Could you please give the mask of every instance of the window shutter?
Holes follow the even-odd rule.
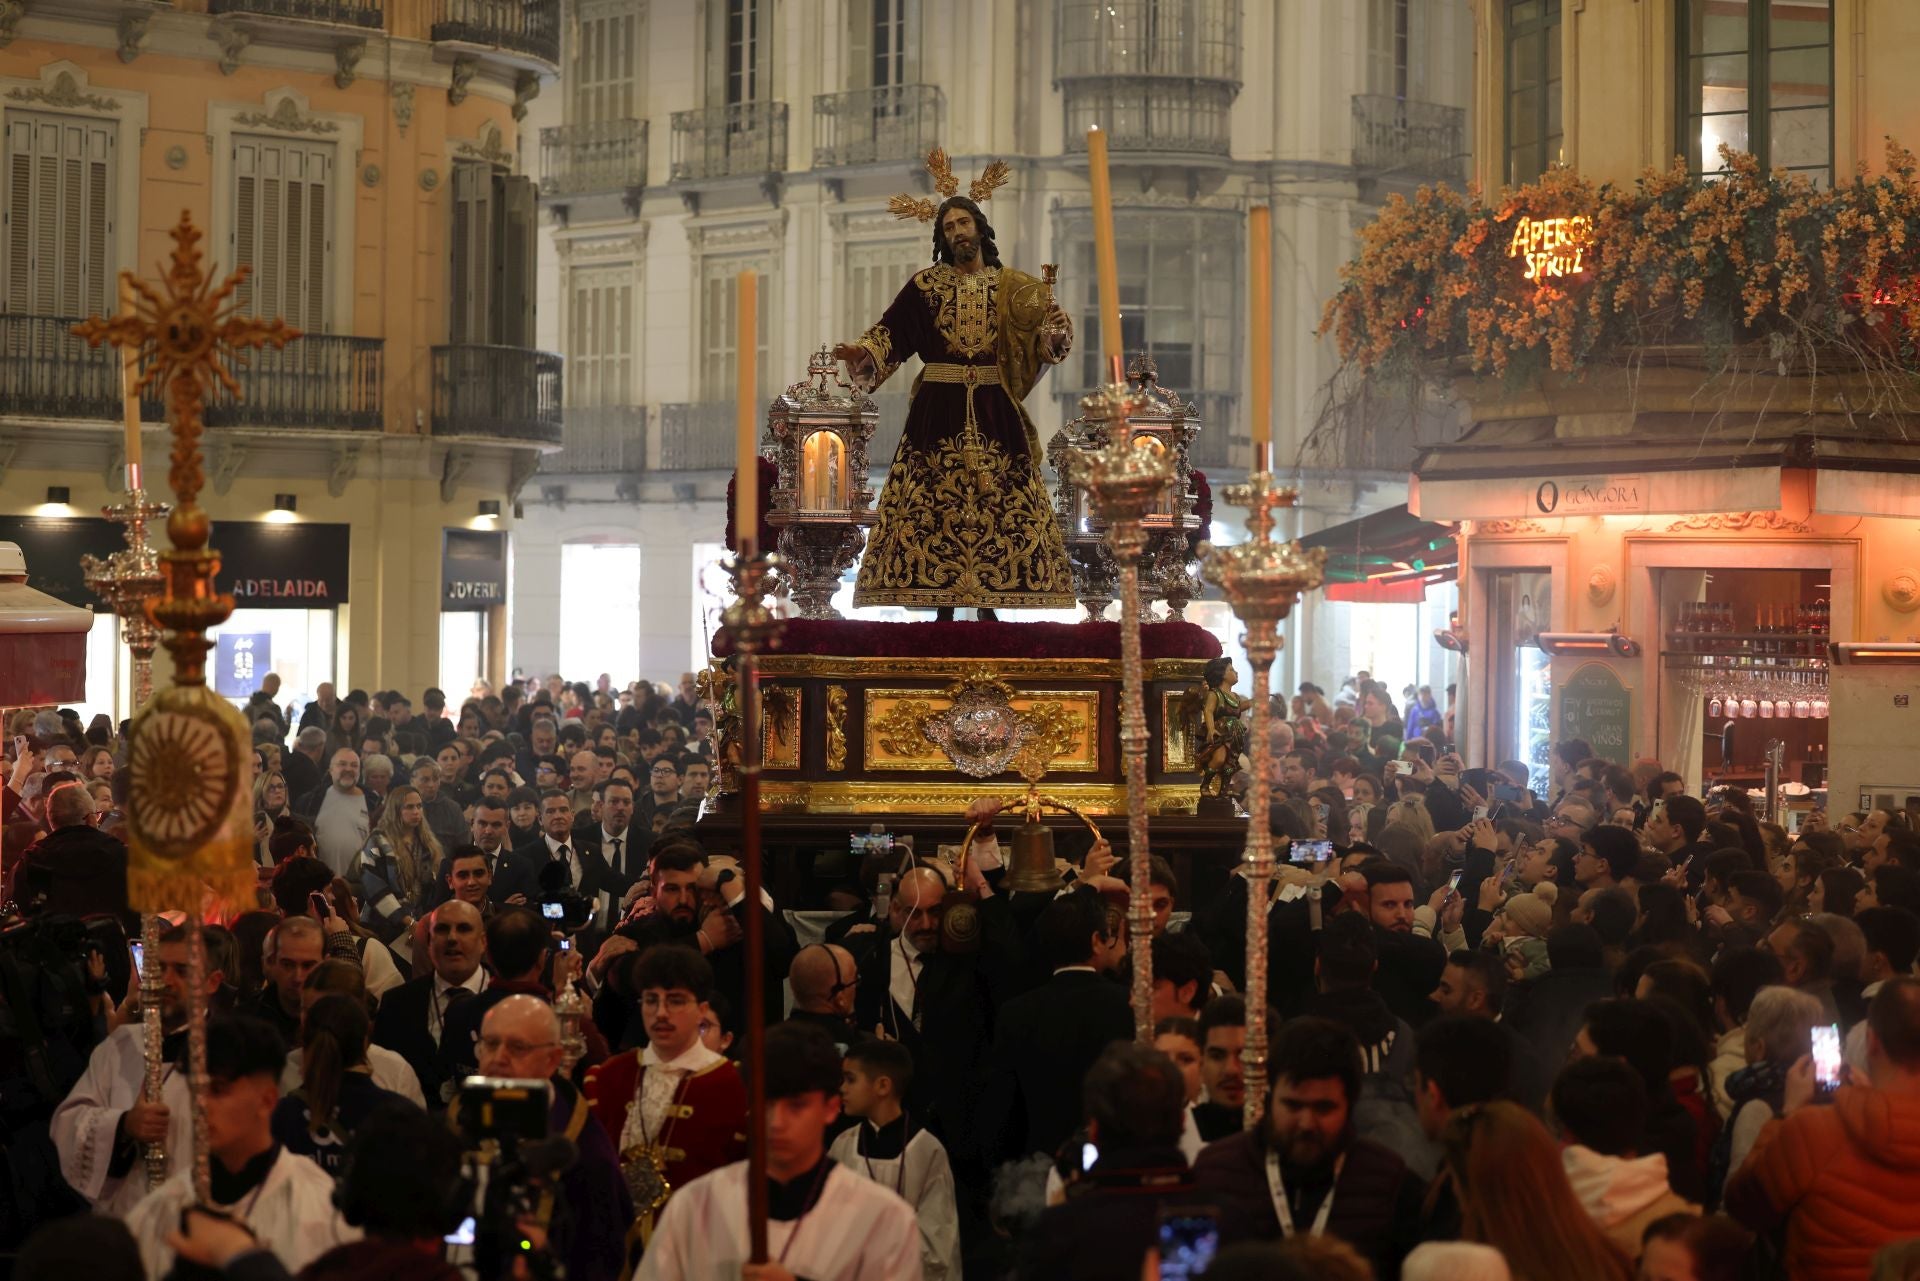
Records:
[[[464,161],[453,166],[452,278],[449,286],[453,309],[449,339],[454,343],[488,342],[489,295],[493,284],[494,239],[493,226],[493,176],[489,164]]]
[[[532,179],[521,175],[496,175],[495,181],[499,196],[498,313],[495,326],[495,341],[507,346],[527,348],[534,346],[535,274],[537,258],[537,197]]]
[[[252,269],[236,298],[243,313],[265,319],[279,317],[304,333],[327,333],[330,328],[328,287],[331,257],[332,146],[236,134],[233,155],[235,181],[232,247],[234,264]]]
[[[847,7],[849,22],[845,81],[849,89],[873,88],[874,6],[877,0],[848,0]]]
[[[9,191],[6,202],[6,307],[11,312],[54,316],[80,316],[109,313],[117,305],[112,280],[113,184],[117,123],[46,114],[9,112],[7,134]]]

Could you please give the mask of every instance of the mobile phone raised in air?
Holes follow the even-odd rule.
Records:
[[[1449,895],[1457,895],[1459,883],[1463,873],[1461,869],[1456,869],[1450,875],[1448,883]]]
[[[1830,1097],[1840,1085],[1843,1059],[1840,1029],[1836,1023],[1814,1026],[1811,1031],[1811,1055],[1817,1093],[1821,1098]]]
[[[1291,844],[1288,862],[1295,865],[1309,865],[1325,861],[1331,858],[1333,853],[1333,842],[1329,839],[1296,841]]]
[[[143,942],[139,940],[133,940],[130,944],[132,963],[134,971],[138,973],[143,970],[144,958],[144,949]]]
[[[1210,1207],[1170,1207],[1162,1210],[1158,1227],[1160,1266],[1159,1276],[1164,1281],[1190,1281],[1204,1274],[1211,1265],[1219,1247],[1218,1211]]]

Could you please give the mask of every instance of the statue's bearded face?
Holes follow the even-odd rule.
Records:
[[[961,263],[971,263],[978,258],[980,251],[980,235],[977,223],[972,214],[963,207],[955,206],[942,215],[940,226],[942,233],[955,261]]]

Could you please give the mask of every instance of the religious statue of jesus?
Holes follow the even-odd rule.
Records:
[[[892,604],[935,609],[948,620],[955,606],[975,607],[988,620],[996,607],[1071,607],[1075,600],[1061,532],[1042,476],[1039,437],[1022,404],[1046,368],[1063,360],[1071,349],[1072,327],[1045,282],[1002,265],[991,227],[979,204],[1005,179],[1006,165],[996,162],[960,196],[943,152],[936,148],[927,162],[944,199],[936,210],[930,200],[896,196],[890,206],[898,216],[933,221],[933,265],[914,274],[881,317],[859,340],[834,347],[856,382],[871,391],[914,354],[925,363],[914,383],[901,440],[887,478],[857,579],[854,605]]]

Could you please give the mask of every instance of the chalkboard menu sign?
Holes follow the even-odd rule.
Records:
[[[1628,752],[1632,696],[1610,667],[1601,663],[1587,663],[1578,668],[1557,690],[1559,701],[1557,742],[1577,738],[1587,742],[1596,756],[1622,762],[1629,760]]]

